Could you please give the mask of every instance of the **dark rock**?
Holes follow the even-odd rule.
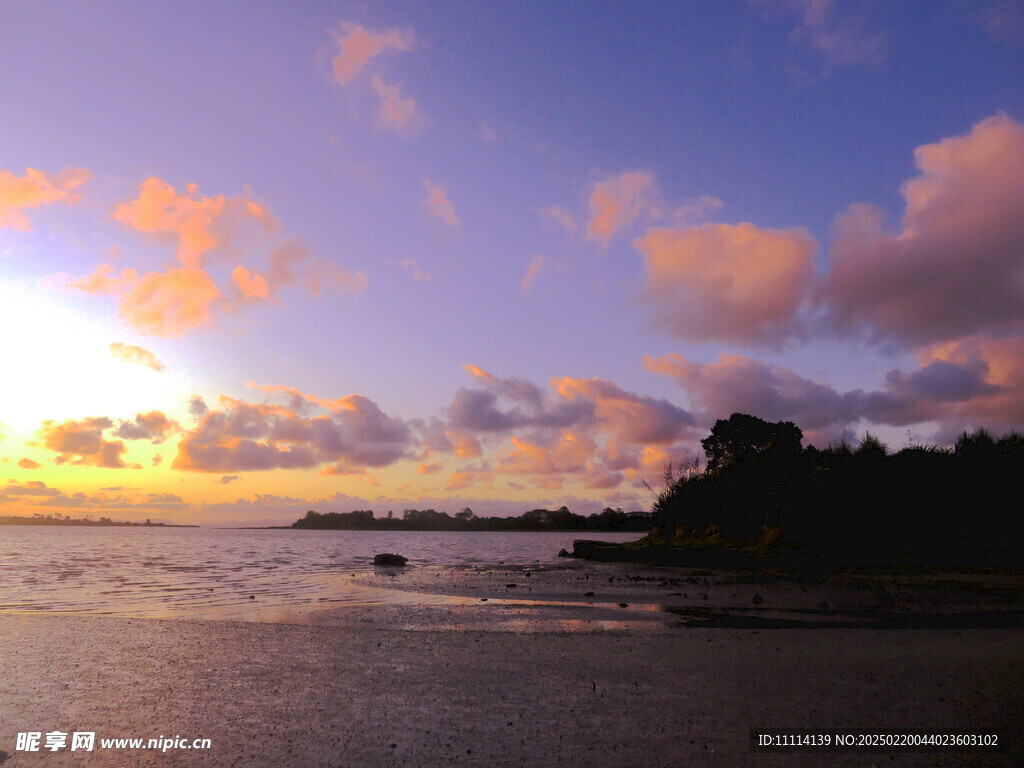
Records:
[[[754,604],[758,605],[763,604],[764,600],[762,596],[758,594],[755,594],[752,600]]]
[[[589,597],[594,596],[595,593],[591,591],[587,591],[584,596]]]
[[[562,548],[558,553],[558,557],[570,557],[573,555],[566,550],[567,549]]]
[[[407,558],[396,554],[388,553],[382,553],[374,555],[374,565],[391,566],[404,566],[407,562]]]

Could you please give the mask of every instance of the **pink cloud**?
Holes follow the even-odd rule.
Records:
[[[306,284],[311,296],[318,297],[327,289],[352,293],[359,293],[366,289],[368,282],[367,275],[361,270],[357,270],[353,273],[330,261],[319,260],[314,262],[309,266]]]
[[[108,441],[103,438],[103,431],[113,426],[112,420],[104,417],[92,417],[79,420],[69,420],[59,423],[49,420],[44,421],[38,432],[43,447],[59,454],[56,463],[64,463],[70,461],[75,464],[109,468],[123,468],[128,466],[124,461],[123,455],[127,449],[122,441]]]
[[[148,335],[177,337],[190,330],[208,325],[210,318],[211,304],[220,297],[221,293],[207,272],[200,268],[173,268],[165,272],[151,272],[144,275],[122,295],[119,310],[120,316],[133,328]]]
[[[798,312],[814,278],[813,258],[817,247],[812,237],[802,229],[778,231],[743,223],[738,225],[706,225],[685,229],[651,229],[634,243],[644,256],[647,273],[645,294],[653,309],[655,323],[677,337],[694,341],[714,340],[756,344],[776,344],[794,331]]]
[[[118,277],[114,267],[109,264],[100,264],[93,274],[84,277],[69,281],[65,287],[81,290],[91,294],[116,294],[127,290],[138,281],[138,271],[131,268],[125,268]],[[62,278],[61,274],[58,281]]]
[[[357,293],[365,290],[368,283],[367,275],[360,269],[353,273],[332,262],[314,258],[308,247],[300,238],[292,237],[285,240],[274,248],[269,255],[269,271],[266,279],[271,296],[280,289],[302,281],[311,296],[318,297],[328,288],[346,292]]]
[[[589,435],[571,430],[564,430],[553,440],[549,442],[516,437],[509,438],[515,448],[500,457],[497,471],[505,473],[519,475],[531,475],[537,477],[558,477],[559,487],[564,481],[562,475],[584,472],[598,448],[596,441]]]
[[[914,345],[980,333],[1001,334],[1024,326],[1024,303],[1020,298],[1020,287],[1024,282],[1024,126],[1004,115],[983,119],[967,134],[916,148],[914,155],[920,174],[902,186],[906,205],[900,232],[884,232],[882,211],[864,204],[854,205],[836,220],[837,236],[829,252],[830,267],[819,294],[840,326],[847,329],[867,327],[876,337],[894,337]]]
[[[566,377],[552,379],[552,385],[560,398],[571,402],[582,401],[592,403],[595,420],[602,430],[624,442],[638,444],[664,444],[673,442],[683,436],[692,421],[690,414],[683,409],[663,399],[658,399],[624,390],[610,381],[596,378],[590,379]]]
[[[39,469],[42,465],[35,461],[26,457],[24,457],[18,461],[17,466],[23,469],[32,470]]]
[[[267,299],[270,295],[270,286],[266,278],[258,273],[252,272],[243,265],[237,265],[232,272],[232,280],[244,298],[251,299]]]
[[[459,221],[452,205],[449,201],[444,187],[436,184],[425,178],[422,185],[429,195],[425,203],[428,213],[441,219],[449,226],[454,228],[459,226]]]
[[[381,127],[399,134],[408,134],[416,127],[419,116],[417,104],[414,99],[403,97],[398,86],[385,84],[379,77],[375,76],[372,81],[372,86],[379,99],[379,103],[377,115],[377,125]]]
[[[180,266],[141,275],[135,268],[124,268],[119,276],[110,264],[99,265],[94,274],[66,282],[66,287],[93,293],[119,295],[119,315],[137,332],[159,336],[180,336],[189,331],[210,326],[215,311],[233,312],[253,302],[281,302],[276,292],[301,280],[313,297],[330,288],[354,293],[366,289],[367,277],[360,269],[353,273],[332,262],[313,258],[304,243],[295,236],[275,244],[266,258],[267,268],[259,271],[238,263],[230,273],[230,279],[218,285],[205,263],[214,252],[223,258],[238,259],[245,257],[254,231],[259,245],[271,245],[280,225],[265,207],[251,199],[251,193],[236,197],[201,197],[192,183],[182,195],[155,176],[142,183],[137,198],[117,206],[112,218],[136,230],[174,244]]]
[[[544,266],[545,258],[543,254],[534,254],[526,273],[522,281],[522,288],[525,292],[529,290],[533,281]]]
[[[1024,337],[997,339],[974,336],[928,346],[919,350],[920,369],[911,373],[895,370],[888,373],[883,390],[868,396],[866,411],[878,422],[900,425],[924,421],[937,421],[942,427],[941,437],[951,438],[962,430],[983,426],[996,431],[1019,429],[1024,422]]]
[[[358,395],[350,395],[330,401],[333,405],[332,416],[302,417],[292,408],[266,404],[256,404],[221,396],[221,409],[205,413],[196,427],[184,433],[173,463],[174,468],[218,473],[280,468],[309,468],[333,462],[336,466],[329,473],[350,473],[354,468],[387,466],[401,459],[411,457],[415,441],[412,431],[403,420],[385,415],[371,399]]]
[[[644,355],[644,364],[650,370],[673,377],[686,393],[689,400],[700,409],[703,424],[710,426],[716,419],[725,418],[735,412],[754,414],[770,421],[792,420],[809,433],[842,427],[860,418],[865,410],[861,391],[842,394],[830,387],[804,378],[785,368],[764,363],[744,355],[720,354],[716,363],[702,363],[691,361],[679,354],[670,354],[659,357]]]
[[[612,382],[600,379],[554,378],[546,390],[524,379],[500,378],[474,365],[465,365],[466,370],[480,386],[460,389],[446,411],[451,434],[482,435],[491,445],[507,438],[513,447],[500,453],[496,473],[528,476],[536,487],[557,488],[571,479],[593,489],[614,487],[645,469],[655,452],[660,457],[678,455],[684,442],[693,438],[691,414],[667,401],[623,390]]]
[[[590,197],[591,218],[588,224],[587,237],[600,240],[606,245],[616,232],[635,221],[648,207],[650,203],[649,199],[654,189],[654,175],[647,171],[628,172],[600,181],[595,184]]]
[[[884,62],[888,54],[888,39],[884,33],[870,30],[865,20],[841,11],[835,0],[788,0],[787,4],[801,14],[801,23],[793,37],[822,55],[830,66],[844,66],[857,65],[875,69]]]
[[[342,25],[345,31],[345,35],[335,35],[340,49],[333,61],[333,71],[336,82],[342,85],[346,84],[361,71],[370,59],[386,50],[408,51],[413,45],[416,39],[412,31],[403,31],[392,29],[377,33],[368,31],[360,25],[347,22]]]
[[[186,268],[202,267],[204,258],[214,248],[223,247],[245,224],[255,224],[266,233],[275,232],[280,224],[264,207],[245,196],[230,198],[224,196],[200,197],[196,184],[187,184],[185,194],[178,194],[172,186],[158,178],[152,177],[142,182],[137,199],[118,205],[113,214],[114,219],[138,231],[167,239],[176,244],[176,254],[179,261]]]
[[[77,201],[77,197],[72,190],[88,181],[93,176],[88,170],[79,168],[65,170],[56,176],[28,167],[24,176],[16,177],[9,171],[0,171],[0,228],[10,228],[22,231],[31,231],[31,224],[24,210],[34,208],[58,201],[72,203]]]
[[[110,343],[109,347],[114,358],[122,361],[143,366],[155,371],[161,371],[165,367],[152,352],[136,345],[128,345],[118,342]]]
[[[558,205],[552,205],[538,211],[544,218],[557,224],[569,234],[573,234],[576,229],[576,222],[573,216],[564,206]]]
[[[431,275],[421,269],[416,259],[405,259],[400,262],[400,266],[405,269],[409,270],[414,281],[421,282],[431,281]]]

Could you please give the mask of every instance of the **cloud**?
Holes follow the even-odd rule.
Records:
[[[335,81],[341,85],[345,85],[362,70],[370,59],[386,50],[409,51],[416,40],[413,32],[390,29],[380,32],[370,32],[360,25],[344,21],[342,25],[345,35],[334,35],[339,46],[339,52],[333,60],[333,70]]]
[[[208,407],[202,397],[198,395],[192,395],[189,400],[188,411],[195,418],[200,418],[208,412]]]
[[[443,187],[434,183],[427,179],[423,179],[423,185],[428,194],[425,204],[430,215],[440,218],[449,226],[454,228],[459,226],[459,221]]]
[[[576,221],[570,212],[564,207],[560,205],[552,205],[538,211],[542,217],[559,225],[569,234],[573,234],[576,230]]]
[[[136,345],[128,345],[118,342],[109,345],[112,355],[115,359],[149,368],[155,371],[159,371],[163,370],[165,366],[156,357],[152,352]]]
[[[172,433],[178,429],[177,423],[165,416],[162,412],[154,410],[144,414],[138,413],[133,421],[121,421],[113,433],[115,437],[133,440],[148,440],[155,444],[161,443]]]
[[[26,457],[20,459],[17,464],[19,468],[28,470],[32,470],[39,469],[42,465],[35,461]]]
[[[413,131],[419,121],[419,114],[417,105],[414,99],[403,97],[398,86],[385,84],[379,77],[375,76],[372,81],[372,86],[379,99],[377,115],[377,125],[393,132],[404,135]]]
[[[883,64],[888,54],[888,38],[883,32],[870,30],[866,19],[851,14],[849,4],[840,6],[833,0],[787,0],[787,5],[801,15],[800,25],[794,33],[795,41],[812,49],[823,57],[830,67],[843,66],[860,66],[875,70]]]
[[[723,202],[718,198],[707,194],[687,201],[673,211],[672,218],[676,227],[691,227],[706,223],[710,214],[723,208]]]
[[[664,457],[680,453],[682,442],[693,438],[691,414],[667,401],[629,392],[607,380],[555,377],[546,390],[524,379],[500,378],[476,366],[468,365],[464,367],[479,386],[460,389],[446,411],[450,436],[481,435],[490,444],[507,437],[512,448],[499,453],[495,474],[528,475],[533,486],[556,489],[571,479],[593,489],[614,487],[645,469],[655,453],[659,458],[658,473],[664,465]]]
[[[692,416],[685,410],[664,399],[659,399],[627,391],[610,381],[596,378],[586,379],[582,378],[562,377],[552,379],[552,386],[562,399],[570,403],[590,403],[595,420],[601,429],[623,442],[639,444],[666,444],[679,439],[693,422]]]
[[[124,443],[120,441],[108,441],[104,439],[103,432],[114,425],[107,417],[91,417],[79,420],[67,420],[59,424],[51,420],[44,421],[38,432],[43,447],[60,454],[56,460],[59,465],[68,462],[79,465],[88,465],[106,468],[124,468],[128,466],[125,462],[123,456],[126,450]]]
[[[328,288],[344,292],[357,293],[364,291],[369,281],[362,269],[352,273],[333,262],[314,258],[308,247],[300,238],[292,237],[287,239],[272,250],[268,257],[269,268],[267,281],[272,294],[282,288],[301,281],[312,297],[317,298]]]
[[[590,199],[591,218],[587,228],[587,236],[601,241],[606,245],[615,233],[636,220],[650,206],[650,198],[654,190],[654,175],[646,170],[624,173],[595,183]]]
[[[792,421],[809,432],[844,426],[857,420],[863,414],[864,402],[861,392],[841,394],[829,386],[806,379],[787,369],[740,355],[720,354],[716,363],[697,363],[676,353],[658,357],[644,355],[646,369],[673,377],[686,392],[689,400],[700,408],[701,420],[706,426],[735,412],[754,414],[769,421]]]
[[[49,486],[45,483],[41,481],[29,481],[23,484],[19,485],[13,481],[9,481],[7,486],[0,489],[0,501],[7,501],[15,497],[54,497],[62,494],[59,490]]]
[[[647,369],[673,377],[698,409],[704,426],[735,412],[751,413],[771,421],[791,420],[803,429],[809,442],[822,446],[841,430],[859,421],[898,427],[928,422],[940,425],[939,437],[953,436],[961,430],[984,426],[997,431],[1018,428],[1024,423],[1024,339],[1018,337],[1003,339],[972,337],[922,348],[918,355],[919,368],[911,371],[890,370],[877,390],[840,392],[829,386],[802,377],[792,371],[739,355],[721,354],[716,363],[697,363],[677,354],[643,358]]]
[[[549,477],[556,484],[550,487],[560,487],[564,482],[563,475],[583,472],[598,448],[596,441],[589,435],[569,430],[563,430],[553,442],[530,440],[513,436],[510,439],[515,449],[500,456],[497,471],[517,475],[531,475],[537,478]]]
[[[905,211],[899,233],[884,232],[882,211],[864,204],[854,205],[836,220],[837,237],[829,251],[830,266],[819,295],[840,327],[849,330],[867,328],[876,339],[895,338],[915,346],[980,333],[1001,335],[1024,327],[1024,304],[1021,300],[1021,287],[1024,283],[1024,126],[1001,114],[981,121],[967,134],[916,148],[914,155],[920,174],[904,184]]]
[[[212,303],[221,297],[221,293],[207,272],[200,268],[172,268],[165,272],[148,272],[122,295],[118,314],[134,329],[141,333],[156,336],[179,337],[188,331],[209,325]]]
[[[713,340],[753,344],[778,344],[795,330],[797,314],[814,280],[814,256],[817,246],[812,237],[802,229],[777,230],[761,229],[747,222],[736,225],[710,224],[684,229],[653,228],[633,243],[644,256],[647,275],[644,293],[653,310],[654,322],[677,338],[693,341]]]
[[[353,273],[330,261],[317,261],[310,266],[307,281],[307,286],[312,297],[317,298],[328,288],[341,292],[360,293],[366,289],[368,282],[367,276],[361,269]]]
[[[90,171],[80,168],[68,169],[55,176],[33,168],[27,168],[24,176],[16,177],[10,171],[0,170],[0,229],[7,228],[23,231],[31,231],[31,224],[24,210],[34,208],[58,201],[70,203],[77,202],[77,195],[71,191],[87,182],[92,176]]]
[[[531,382],[516,378],[500,379],[476,366],[468,365],[463,367],[484,389],[460,388],[447,409],[449,424],[455,431],[464,433],[489,432],[500,432],[529,427],[566,427],[582,423],[590,419],[593,414],[592,404],[583,400],[574,402],[553,399]],[[499,400],[504,400],[512,405],[502,406]]]
[[[939,422],[944,437],[952,436],[961,430],[982,426],[999,431],[1018,428],[1024,423],[1024,338],[993,339],[982,337],[969,337],[926,347],[919,351],[920,369],[909,374],[895,369],[887,374],[883,389],[867,397],[865,411],[869,418],[881,423],[903,425],[926,421]]]
[[[223,246],[247,224],[254,224],[266,232],[275,232],[280,225],[267,209],[246,196],[228,197],[200,197],[196,184],[187,184],[185,194],[178,194],[172,186],[156,177],[151,177],[142,182],[137,199],[118,205],[112,215],[114,219],[134,229],[175,243],[177,260],[186,268],[202,267],[204,258],[210,251]]]
[[[442,470],[443,466],[440,462],[433,462],[435,463],[423,464],[418,465],[417,470],[418,474],[423,475],[433,474]]]
[[[220,410],[207,412],[195,428],[185,432],[179,444],[173,467],[179,469],[221,473],[280,468],[310,468],[335,461],[338,467],[387,466],[411,455],[415,440],[411,429],[403,420],[385,415],[372,400],[360,395],[350,395],[331,401],[334,405],[331,416],[302,417],[292,408],[266,404],[256,404],[221,396]]]
[[[545,259],[544,254],[534,254],[526,273],[522,281],[522,288],[525,292],[529,290],[533,281],[544,265]]]
[[[418,263],[415,259],[405,259],[400,262],[400,266],[410,271],[414,281],[418,282],[431,280],[431,275],[421,270]]]
[[[244,299],[267,299],[270,295],[271,290],[266,278],[258,273],[252,272],[243,265],[237,265],[232,272],[232,280]]]
[[[109,264],[100,264],[93,274],[67,282],[66,287],[81,290],[91,294],[111,294],[120,293],[127,290],[138,281],[138,271],[132,268],[124,268],[119,276],[115,274],[115,268]]]
[[[136,199],[118,205],[112,218],[157,240],[173,243],[179,266],[141,274],[134,268],[124,268],[119,276],[111,264],[101,264],[93,274],[67,282],[65,287],[93,293],[119,295],[119,316],[136,331],[148,335],[175,337],[211,325],[215,311],[234,312],[243,306],[258,302],[281,303],[277,290],[301,281],[315,298],[328,288],[352,292],[364,291],[368,277],[360,270],[352,273],[333,262],[313,258],[301,239],[293,237],[274,243],[281,225],[266,207],[254,201],[250,192],[238,197],[201,197],[195,184],[189,184],[181,195],[159,178],[151,177],[143,182]],[[218,284],[206,263],[214,253],[224,260],[250,260],[258,256],[260,248],[250,249],[255,231],[257,246],[274,245],[266,258],[266,270],[258,270],[239,263],[230,271],[230,280]]]

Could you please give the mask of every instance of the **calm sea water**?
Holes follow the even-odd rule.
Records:
[[[51,611],[152,616],[170,616],[231,609],[257,599],[260,606],[288,606],[366,601],[374,596],[354,588],[338,576],[373,570],[373,554],[393,551],[408,557],[411,565],[436,566],[554,563],[560,548],[571,548],[572,539],[588,536],[621,542],[635,539],[638,533],[594,534],[572,533],[313,531],[183,528],[106,528],[27,526],[1,526],[0,531],[0,611]]]

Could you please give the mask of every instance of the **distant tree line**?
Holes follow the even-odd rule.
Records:
[[[354,530],[396,530],[505,531],[649,531],[651,524],[651,514],[643,511],[625,512],[621,509],[605,508],[602,512],[584,516],[573,513],[563,506],[557,510],[535,509],[514,517],[478,517],[467,507],[454,515],[432,509],[405,509],[399,518],[391,512],[385,517],[376,518],[373,510],[357,510],[345,513],[308,511],[305,516],[292,524],[291,528],[306,529]]]
[[[786,538],[824,550],[866,554],[1019,549],[1024,531],[1020,479],[1024,464],[1024,436],[1013,432],[998,438],[984,429],[962,433],[952,447],[911,444],[894,453],[876,437],[867,432],[855,447],[844,440],[823,449],[801,447],[802,431],[792,422],[771,423],[750,415],[738,413],[716,423],[709,437],[702,441],[707,463],[666,468],[663,486],[654,493],[653,521],[667,538],[673,536],[677,526],[716,524],[724,537],[756,538],[763,524],[784,526]]]
[[[60,513],[53,513],[47,514],[35,513],[31,516],[0,516],[0,525],[35,525],[58,526],[139,526],[162,527],[197,527],[195,526],[171,525],[161,522],[152,522],[149,518],[144,522],[115,521],[107,517],[101,517],[94,520],[91,515],[81,518],[73,518],[69,515],[64,515]]]

